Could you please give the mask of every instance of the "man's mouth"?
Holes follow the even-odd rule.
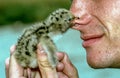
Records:
[[[83,47],[88,47],[94,44],[94,43],[99,41],[103,36],[104,35],[90,35],[88,36],[81,36],[81,38],[83,41]]]

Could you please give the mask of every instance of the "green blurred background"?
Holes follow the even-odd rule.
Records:
[[[43,20],[46,16],[47,18],[48,14],[58,8],[64,8],[69,9],[71,3],[70,0],[0,0],[0,25],[2,26],[6,24],[12,24],[16,22],[27,23],[37,22]]]
[[[70,0],[0,0],[0,78],[6,78],[5,73],[5,59],[10,56],[10,54],[9,49],[11,45],[15,44],[20,34],[22,33],[23,29],[27,27],[28,26],[30,26],[35,23],[45,19],[49,14],[51,12],[59,8],[64,8],[69,9],[71,4]],[[76,67],[78,70],[80,77],[81,78],[120,78],[120,74],[119,76],[120,70],[118,69],[98,69],[100,70],[92,69],[87,63],[86,58],[86,54],[85,50],[82,46],[82,41],[80,38],[80,33],[77,31],[73,30],[69,30],[56,44],[58,48],[59,51],[62,51],[67,53],[69,57],[72,62]]]

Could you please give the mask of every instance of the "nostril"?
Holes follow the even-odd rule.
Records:
[[[80,17],[76,17],[76,19],[80,19]]]
[[[74,22],[78,23],[82,25],[85,25],[89,23],[92,19],[92,17],[90,15],[86,14],[84,15],[83,15],[80,17],[75,17],[75,18]]]

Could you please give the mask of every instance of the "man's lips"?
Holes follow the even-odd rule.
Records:
[[[81,36],[81,40],[82,39],[85,41],[92,39],[99,38],[103,36],[104,35],[83,35],[85,36]]]
[[[103,35],[91,35],[87,36],[81,36],[81,39],[83,39],[83,46],[86,47],[90,46],[94,43],[101,39]]]

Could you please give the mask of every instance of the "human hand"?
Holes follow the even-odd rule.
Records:
[[[42,74],[40,74],[44,76],[45,75],[47,76],[44,78],[56,78],[55,75],[58,75],[58,78],[79,78],[78,75],[77,69],[75,67],[71,62],[69,59],[68,55],[63,52],[57,52],[58,61],[60,62],[58,64],[55,71],[55,69],[51,69],[53,68],[49,65],[47,58],[47,55],[46,54],[40,45],[38,45],[38,52],[37,50],[38,54],[39,62],[38,64],[40,64],[40,62],[45,64],[41,65],[39,65]],[[44,73],[45,71],[46,73],[47,74]]]
[[[37,56],[39,67],[40,68],[34,69],[29,69],[31,68],[25,69],[18,65],[13,55],[12,55],[15,49],[15,46],[11,46],[13,47],[10,49],[11,54],[10,59],[7,59],[6,62],[6,77],[9,78],[57,78],[57,74],[59,78],[78,78],[78,74],[76,68],[73,66],[68,57],[65,53],[59,52],[57,54],[59,62],[56,68],[52,68],[49,63],[47,59],[47,54],[45,52],[44,53],[42,48],[39,44],[38,46],[37,52]],[[57,72],[56,70],[57,68]]]
[[[41,78],[40,75],[40,73],[39,69],[32,69],[28,68],[26,69],[21,67],[16,61],[14,57],[13,53],[15,49],[15,45],[13,45],[10,49],[10,58],[7,58],[5,63],[6,67],[6,78]]]

